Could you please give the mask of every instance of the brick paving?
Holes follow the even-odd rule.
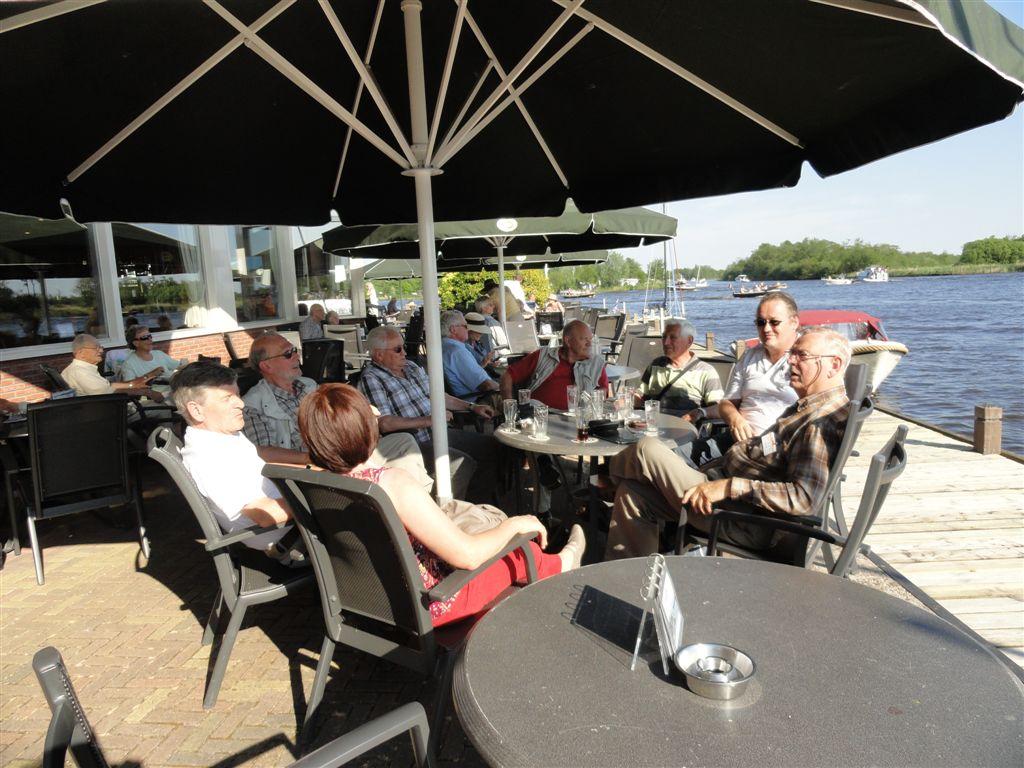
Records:
[[[152,560],[142,563],[133,527],[119,527],[128,516],[112,511],[102,518],[87,513],[40,523],[47,584],[36,586],[30,549],[8,557],[0,575],[0,766],[39,766],[49,712],[31,668],[31,658],[37,649],[52,644],[62,653],[84,707],[112,766],[284,766],[301,754],[295,743],[323,636],[321,612],[313,590],[271,604],[250,608],[234,649],[216,707],[205,712],[201,706],[211,646],[200,646],[202,627],[217,591],[212,562],[201,546],[197,524],[178,493],[155,464],[148,463],[145,472],[145,509],[152,547]],[[424,680],[402,668],[338,646],[312,748],[402,704],[430,696]],[[450,710],[439,752],[439,765],[472,767],[483,765]],[[375,750],[357,764],[382,767],[412,765],[409,739],[399,738]]]

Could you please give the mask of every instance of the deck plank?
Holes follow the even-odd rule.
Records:
[[[856,447],[859,454],[848,461],[842,493],[848,521],[854,517],[872,455],[882,447],[901,423],[908,426],[908,465],[903,475],[895,481],[880,515],[865,542],[903,575],[1018,664],[1024,667],[1024,465],[1004,456],[975,454],[970,445],[926,427],[877,411],[864,426]]]

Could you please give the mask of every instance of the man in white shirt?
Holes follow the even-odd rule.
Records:
[[[222,529],[229,533],[256,525],[269,528],[292,519],[291,511],[272,481],[261,476],[264,464],[255,447],[242,433],[244,404],[238,393],[235,372],[219,364],[203,361],[188,365],[177,374],[172,385],[172,394],[175,404],[187,423],[181,455],[183,463],[203,495],[209,502]],[[244,540],[245,545],[262,551],[286,565],[297,564],[286,548],[295,539],[293,526],[285,526]]]
[[[97,366],[103,358],[104,349],[95,337],[88,334],[79,334],[72,340],[72,352],[73,358],[70,364],[61,371],[61,376],[79,396],[107,394],[124,391],[146,396],[157,402],[163,401],[163,396],[147,387],[148,380],[156,376],[147,374],[127,381],[115,382],[108,381],[100,374]]]

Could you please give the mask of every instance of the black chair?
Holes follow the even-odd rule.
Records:
[[[425,590],[407,533],[386,493],[376,484],[335,474],[268,464],[262,473],[274,481],[291,506],[319,585],[326,632],[307,706],[304,729],[313,721],[321,701],[336,644],[341,643],[432,677],[437,683],[432,714],[430,754],[434,754],[447,702],[455,656],[473,622],[468,620],[434,631],[428,604],[447,599],[506,554],[521,547],[527,559],[530,583],[537,578],[527,535],[515,536],[499,553],[473,571],[457,570],[431,589]]]
[[[220,364],[222,359],[218,356],[207,356],[200,353],[197,358],[197,362],[210,362]]]
[[[410,319],[405,331],[405,346],[407,355],[411,358],[420,358],[423,352],[422,347],[425,341],[424,330],[424,323],[422,311],[417,311]]]
[[[248,358],[239,356],[232,342],[230,333],[225,332],[223,335],[223,341],[229,356],[229,367],[235,369],[240,368],[244,368],[248,366]]]
[[[720,510],[713,515],[707,546],[707,554],[718,554],[721,550],[718,544],[718,531],[722,521],[740,521],[746,524],[753,524],[792,534],[804,541],[813,540],[840,547],[840,554],[829,567],[829,572],[840,577],[846,577],[855,561],[857,554],[864,549],[863,541],[878,515],[887,497],[891,484],[905,470],[907,458],[904,444],[908,431],[907,425],[900,425],[881,451],[873,456],[858,511],[847,533],[842,534],[818,527],[810,527],[802,519],[794,516],[780,517],[769,517],[733,510]]]
[[[78,768],[108,768],[108,763],[77,695],[61,655],[55,647],[45,647],[34,655],[32,665],[52,713],[44,743],[42,768],[63,768],[69,748]],[[292,764],[289,768],[334,768],[348,763],[368,751],[405,732],[410,732],[417,767],[433,766],[433,757],[428,751],[430,732],[423,707],[414,701],[366,723],[339,737]]]
[[[366,332],[368,332],[379,326],[380,322],[378,316],[369,310],[366,316],[364,324]]]
[[[540,333],[541,326],[545,324],[549,325],[552,333],[559,333],[563,330],[564,324],[564,318],[562,312],[537,312],[534,317],[538,334]]]
[[[39,364],[39,367],[46,377],[50,385],[50,392],[60,392],[70,390],[71,386],[64,380],[61,374],[54,368],[45,364]]]
[[[320,339],[303,342],[303,360],[302,367],[303,375],[314,380],[319,384],[337,382],[346,382],[347,378],[344,357],[344,341],[337,339]]]
[[[147,559],[151,553],[143,521],[139,482],[129,467],[127,425],[128,399],[119,393],[30,403],[27,409],[30,467],[16,475],[20,494],[25,503],[37,583],[44,584],[43,561],[35,521],[115,506],[130,505],[134,507],[139,531],[140,548]]]
[[[202,644],[211,644],[226,616],[231,616],[222,634],[219,652],[210,655],[213,667],[208,679],[204,699],[204,709],[215,705],[233,646],[249,606],[278,600],[312,584],[313,577],[308,569],[297,570],[283,567],[260,551],[244,546],[243,541],[273,528],[254,526],[229,534],[223,532],[208,501],[202,495],[181,461],[181,442],[168,428],[161,428],[150,435],[148,443],[149,456],[162,465],[183,495],[198,523],[206,540],[205,548],[212,556],[219,583],[219,590],[203,635]]]

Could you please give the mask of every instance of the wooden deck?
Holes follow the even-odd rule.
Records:
[[[860,456],[849,459],[843,493],[848,522],[853,518],[866,475],[869,460],[902,422],[910,428],[907,440],[908,464],[904,474],[895,481],[888,498],[866,541],[871,549],[943,607],[1024,667],[1024,464],[998,455],[984,456],[974,452],[970,445],[928,428],[878,411],[866,423],[856,446]]]

